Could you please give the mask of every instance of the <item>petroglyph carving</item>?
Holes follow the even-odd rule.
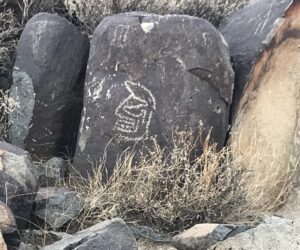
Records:
[[[140,84],[129,81],[125,81],[125,86],[127,90],[130,94],[127,98],[122,101],[115,111],[115,114],[117,118],[115,128],[119,135],[119,139],[126,141],[138,141],[147,138],[149,130],[149,127],[153,113],[156,109],[156,101],[150,90]]]

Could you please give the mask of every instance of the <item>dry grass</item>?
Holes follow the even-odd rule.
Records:
[[[193,158],[195,150],[199,145],[199,136],[196,141],[192,133],[182,132],[174,136],[174,149],[167,153],[153,140],[155,146],[150,151],[142,153],[138,166],[134,165],[135,154],[130,151],[125,152],[116,165],[115,171],[109,182],[105,183],[102,178],[101,168],[96,171],[94,178],[89,181],[71,179],[69,183],[72,189],[85,194],[86,200],[86,205],[83,213],[70,224],[70,228],[84,228],[101,221],[115,217],[121,217],[127,222],[147,225],[164,232],[172,232],[181,230],[197,223],[211,222],[240,223],[255,223],[264,215],[274,212],[287,201],[292,192],[295,169],[289,165],[285,168],[276,168],[277,154],[265,156],[268,149],[264,152],[256,152],[256,157],[250,162],[251,168],[244,166],[248,156],[236,154],[236,147],[232,144],[218,152],[215,144],[210,143],[209,137],[202,141],[203,151],[201,156]],[[259,157],[266,157],[270,160],[269,165],[260,169]],[[248,154],[254,156],[253,151]],[[104,163],[100,166],[104,167]]]
[[[129,223],[143,224],[164,232],[180,231],[197,223],[211,222],[240,223],[256,223],[264,215],[275,211],[284,204],[291,193],[294,168],[279,169],[274,168],[277,158],[275,153],[269,165],[262,169],[256,168],[259,164],[258,158],[253,159],[251,169],[245,167],[245,155],[236,154],[234,146],[217,151],[215,144],[210,143],[209,136],[205,140],[195,139],[191,132],[175,133],[173,150],[168,153],[153,140],[154,148],[141,154],[138,165],[134,164],[136,158],[134,153],[130,151],[125,152],[116,165],[114,174],[106,184],[103,180],[101,172],[104,168],[105,163],[102,164],[91,180],[87,181],[80,179],[71,178],[68,184],[72,189],[85,194],[86,204],[83,213],[68,226],[70,230],[87,227],[98,222],[115,217],[120,217]],[[203,146],[203,154],[197,157],[193,157],[195,150],[199,145],[200,140]],[[260,157],[264,157],[264,152],[256,152]]]
[[[71,228],[86,227],[97,222],[119,216],[127,222],[134,222],[150,226],[160,230],[169,232],[183,229],[196,223],[205,222],[220,222],[230,220],[235,220],[234,216],[240,217],[250,215],[249,211],[244,210],[244,195],[241,185],[241,170],[232,167],[230,155],[227,149],[218,152],[215,145],[210,143],[208,138],[203,141],[204,150],[202,155],[191,160],[195,147],[198,147],[199,140],[194,140],[191,133],[181,132],[174,135],[174,149],[168,153],[153,140],[155,147],[149,152],[142,154],[137,167],[133,162],[135,154],[129,151],[124,153],[116,165],[114,173],[110,180],[106,183],[102,180],[101,168],[95,172],[94,178],[88,181],[71,179],[69,186],[79,192],[85,194],[86,205],[82,214],[71,223]]]
[[[10,70],[12,66],[12,54],[14,50],[17,43],[17,39],[20,29],[20,27],[12,11],[8,10],[10,11],[1,12],[0,15],[0,75],[5,73],[9,73]]]
[[[0,90],[0,140],[3,140],[7,139],[8,135],[8,130],[10,125],[11,125],[9,121],[8,116],[17,109],[18,109],[20,104],[15,100],[13,98],[9,97],[9,91]]]
[[[238,164],[243,170],[243,184],[245,192],[245,197],[250,207],[254,210],[261,213],[272,212],[278,210],[281,206],[285,205],[289,198],[293,193],[294,183],[293,183],[297,173],[297,165],[299,165],[300,159],[300,155],[298,158],[295,165],[288,161],[282,161],[282,156],[286,152],[280,152],[270,145],[263,148],[259,147],[257,135],[253,134],[252,136],[251,145],[248,145],[247,150],[243,149],[242,144],[237,136],[232,137],[231,146],[230,144],[233,157],[238,160]]]
[[[28,20],[29,19],[34,15],[40,12],[57,13],[62,14],[65,10],[63,3],[62,5],[62,0],[22,0],[18,1],[18,6],[21,11],[21,25],[24,26]]]
[[[217,26],[224,17],[236,9],[244,5],[248,0],[177,0],[63,0],[71,15],[75,15],[83,24],[90,34],[105,16],[106,16],[123,12],[136,11],[143,11],[160,14],[183,14],[205,18]]]

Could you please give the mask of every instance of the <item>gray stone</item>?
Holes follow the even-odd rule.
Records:
[[[16,57],[13,73],[13,84],[10,91],[10,96],[18,105],[14,108],[9,117],[10,123],[12,124],[9,130],[9,136],[12,143],[24,148],[32,154],[41,158],[47,158],[60,155],[62,153],[72,153],[75,147],[78,129],[81,115],[83,90],[83,80],[89,47],[88,39],[79,32],[74,25],[67,21],[66,19],[54,14],[40,13],[29,20],[22,34],[17,48]]]
[[[85,178],[92,172],[91,166],[95,167],[105,152],[107,171],[111,175],[116,158],[126,149],[135,147],[137,152],[141,145],[151,148],[152,144],[151,138],[156,137],[161,146],[172,147],[172,131],[190,130],[196,133],[200,127],[207,132],[212,128],[212,138],[221,148],[228,130],[228,119],[233,87],[233,77],[227,44],[218,31],[207,21],[195,17],[176,15],[169,15],[163,16],[138,12],[121,14],[108,17],[103,20],[97,28],[92,39],[85,84],[85,96],[82,117],[74,162],[75,166]],[[199,144],[199,153],[202,149]]]
[[[41,249],[48,250],[67,250],[71,249],[82,250],[90,250],[94,249],[101,250],[137,250],[137,243],[135,239],[129,229],[124,222],[120,219],[115,219],[97,224],[74,235],[68,238],[66,238],[51,245],[47,246]]]
[[[67,166],[67,165],[64,159],[58,157],[54,157],[45,162],[35,162],[34,165],[36,169],[37,175],[39,179],[39,183],[40,187],[51,187],[55,186],[62,180],[63,180]]]
[[[172,242],[173,246],[181,250],[205,250],[217,242],[222,241],[234,230],[238,227],[233,225],[213,224],[198,224],[187,230],[178,235],[174,236]]]
[[[230,249],[239,250],[249,249],[254,250],[268,249],[277,250],[281,250],[285,249],[292,250],[296,250],[300,249],[300,222],[296,221],[284,222],[280,223],[262,224],[255,228],[251,229],[247,231],[230,238],[211,247],[210,250],[226,250]]]
[[[75,218],[82,210],[84,206],[84,200],[81,195],[76,192],[69,190],[65,188],[55,187],[49,187],[47,188],[40,188],[37,194],[35,201],[35,208],[34,215],[45,221],[49,225],[54,229],[58,229],[64,225],[69,221]]]
[[[29,155],[26,151],[4,142],[0,142],[0,201],[5,202],[12,211],[16,218],[17,224],[19,229],[25,227],[28,222],[32,209],[33,202],[38,188],[37,185],[37,181],[33,171],[33,167],[31,159]]]

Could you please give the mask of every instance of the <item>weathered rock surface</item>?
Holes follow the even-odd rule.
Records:
[[[84,230],[79,232],[73,236],[64,239],[53,244],[43,248],[45,250],[53,250],[51,249],[62,250],[72,249],[81,250],[90,250],[94,249],[101,250],[137,250],[137,243],[135,239],[129,229],[124,222],[120,219],[114,219],[112,220],[103,222]]]
[[[300,58],[299,44],[300,40],[300,1],[266,1],[260,0],[235,13],[221,30],[228,41],[236,73],[236,90],[242,94],[241,98],[237,98],[239,103],[233,111],[233,123],[230,142],[235,163],[240,160],[239,167],[243,168],[244,177],[247,181],[244,186],[246,190],[247,199],[258,208],[277,207],[281,206],[291,193],[291,186],[300,188],[300,169],[299,165],[300,145],[300,108],[299,104],[300,74],[299,68]],[[251,201],[254,197],[255,202]]]
[[[64,177],[65,172],[67,167],[67,165],[64,159],[58,157],[54,157],[47,160],[49,161],[43,162],[36,162],[35,161],[34,166],[36,170],[39,181],[39,186],[42,187],[53,187],[57,185]]]
[[[262,224],[257,227],[237,235],[222,242],[217,243],[216,245],[210,248],[210,250],[229,250],[227,249],[242,250],[246,249],[257,250],[265,249],[280,250],[287,249],[292,250],[296,250],[300,248],[300,222],[296,221],[289,221],[283,220],[281,223],[277,221],[276,223],[266,224]]]
[[[181,250],[205,250],[217,242],[222,241],[240,227],[232,225],[214,224],[198,224],[187,230],[178,235],[174,236],[172,242],[173,246]]]
[[[0,142],[0,201],[6,202],[7,206],[11,209],[13,213],[16,218],[17,224],[19,229],[24,227],[28,222],[32,209],[33,202],[36,195],[37,189],[37,183],[35,175],[33,173],[33,167],[31,159],[29,155],[26,151],[4,142]]]
[[[14,99],[18,104],[10,115],[11,126],[9,132],[10,139],[13,144],[23,147],[32,154],[40,157],[51,157],[67,152],[72,153],[76,143],[77,133],[81,116],[83,89],[83,80],[89,47],[88,39],[79,32],[74,25],[70,23],[65,19],[54,14],[40,13],[29,20],[22,34],[17,48],[16,59],[13,74],[13,83],[10,93],[10,97]]]
[[[106,150],[106,161],[108,172],[112,172],[112,167],[117,157],[126,149],[133,146],[138,148],[142,143],[151,148],[151,137],[156,137],[161,146],[172,146],[172,130],[191,130],[196,133],[201,126],[206,132],[212,128],[212,139],[222,147],[228,128],[229,106],[231,102],[233,86],[233,73],[230,63],[227,44],[218,31],[206,21],[195,17],[175,15],[162,16],[140,12],[115,15],[105,18],[96,29],[92,40],[85,85],[85,94],[83,111],[74,163],[85,177],[91,172],[91,168],[86,163],[91,162],[95,167]]]
[[[76,192],[69,190],[65,188],[55,187],[50,187],[46,188],[40,188],[35,199],[35,208],[34,215],[45,221],[49,225],[54,229],[57,229],[61,227],[69,221],[75,218],[82,210],[84,206],[84,200],[81,195]]]
[[[4,203],[0,202],[0,234],[2,234],[3,238],[8,246],[8,250],[18,249],[19,246],[21,242],[20,235],[18,231],[17,230],[16,222],[13,214],[11,211]],[[0,248],[1,250],[1,245]]]

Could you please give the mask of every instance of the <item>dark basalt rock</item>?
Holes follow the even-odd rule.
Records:
[[[232,118],[236,116],[237,108],[246,85],[251,76],[253,66],[263,50],[267,47],[270,39],[274,36],[274,32],[276,32],[276,27],[280,22],[280,18],[283,16],[285,11],[292,2],[292,0],[274,1],[257,0],[251,2],[245,7],[237,11],[229,18],[222,23],[219,27],[220,32],[222,33],[228,43],[235,73],[235,84],[232,103]]]
[[[65,19],[54,14],[41,13],[29,20],[21,36],[17,50],[17,55],[13,75],[13,85],[10,91],[10,97],[17,102],[14,112],[11,113],[10,118],[11,126],[9,132],[11,142],[16,145],[23,147],[35,156],[46,158],[68,152],[72,154],[76,141],[81,114],[82,105],[83,77],[85,70],[89,47],[89,41],[75,27]]]
[[[116,159],[127,147],[138,147],[142,144],[151,145],[150,137],[156,137],[162,146],[172,147],[172,130],[191,130],[195,132],[200,126],[209,131],[212,127],[212,139],[222,147],[228,128],[228,112],[231,101],[233,88],[233,72],[231,68],[227,44],[220,34],[211,24],[204,20],[189,16],[171,15],[163,16],[138,12],[116,15],[105,18],[97,28],[91,42],[91,48],[87,71],[83,112],[74,163],[77,168],[85,178],[91,171],[90,162],[95,166],[106,150],[106,163],[110,174]]]

